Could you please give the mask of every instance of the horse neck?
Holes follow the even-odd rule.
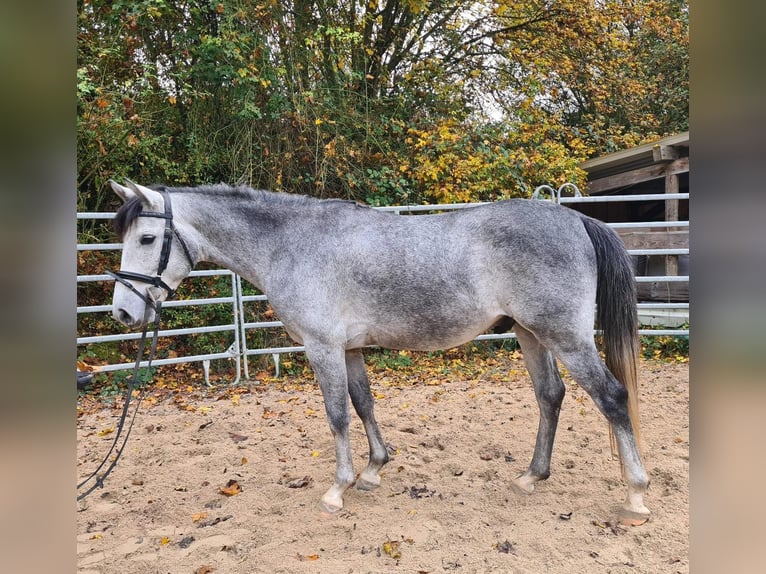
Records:
[[[243,277],[258,287],[262,288],[262,275],[266,273],[269,262],[274,259],[277,239],[273,232],[273,226],[264,223],[273,220],[275,216],[269,207],[268,217],[264,216],[264,204],[258,197],[250,198],[243,196],[221,194],[217,195],[209,195],[202,193],[183,193],[174,196],[174,208],[191,229],[186,231],[194,235],[193,240],[197,247],[199,260],[222,266]]]

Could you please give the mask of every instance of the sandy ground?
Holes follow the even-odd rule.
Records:
[[[371,493],[350,489],[345,496],[345,508],[334,516],[320,512],[316,503],[333,479],[334,449],[318,388],[304,378],[284,377],[277,382],[257,382],[202,392],[190,387],[143,402],[124,455],[104,485],[77,505],[78,573],[365,573],[369,572],[658,573],[688,572],[689,496],[689,365],[643,361],[640,368],[645,462],[652,481],[645,503],[654,512],[648,524],[632,528],[616,525],[615,516],[626,492],[617,463],[611,459],[607,425],[588,396],[569,379],[555,448],[551,477],[527,497],[513,494],[508,481],[525,470],[534,446],[538,413],[532,387],[518,358],[493,359],[473,377],[416,374],[417,367],[371,373],[378,420],[392,456],[384,470],[382,486]],[[83,477],[96,466],[108,448],[119,413],[118,404],[106,406],[90,402],[78,418],[78,476]],[[360,421],[353,419],[352,437],[357,473],[366,465],[367,446]]]

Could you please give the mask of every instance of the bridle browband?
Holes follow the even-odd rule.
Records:
[[[148,211],[140,210],[138,217],[150,217],[164,219],[165,223],[161,253],[157,272],[155,276],[151,276],[135,272],[119,270],[114,272],[108,270],[106,273],[125,286],[144,301],[148,305],[156,308],[156,302],[136,289],[130,281],[138,281],[166,290],[168,300],[174,296],[175,290],[162,280],[161,275],[168,266],[173,236],[178,240],[193,270],[195,263],[186,244],[173,224],[173,218],[170,194],[164,190],[159,191],[164,201],[164,212]]]

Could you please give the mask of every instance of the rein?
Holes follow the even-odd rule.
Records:
[[[165,290],[168,294],[167,299],[171,299],[176,292],[164,282],[161,277],[168,265],[173,236],[177,238],[192,268],[195,264],[188,248],[174,226],[170,197],[167,192],[161,191],[164,201],[164,212],[141,211],[138,217],[153,217],[165,219],[163,242],[157,274],[153,276],[127,271],[105,272],[123,285],[145,302],[143,328],[138,350],[137,358],[127,385],[125,400],[115,437],[103,460],[89,476],[76,485],[78,490],[86,486],[90,481],[95,482],[84,491],[76,496],[78,501],[84,498],[97,488],[103,488],[104,481],[116,465],[126,445],[147,385],[144,385],[141,393],[138,397],[132,417],[123,440],[108,468],[99,477],[98,473],[109,460],[110,456],[117,446],[126,422],[130,403],[135,385],[138,379],[138,373],[146,345],[149,309],[154,309],[155,317],[149,355],[146,369],[149,370],[156,353],[162,305],[160,301],[151,299],[148,295],[140,292],[130,281],[139,281]]]
[[[103,488],[104,481],[116,465],[126,445],[132,429],[138,409],[143,398],[146,386],[144,386],[141,393],[137,399],[134,411],[122,443],[110,465],[100,477],[98,473],[104,466],[117,445],[124,428],[135,384],[138,379],[138,371],[144,354],[148,324],[145,323],[141,337],[136,361],[125,392],[125,400],[116,434],[110,448],[102,461],[94,471],[77,485],[78,490],[84,487],[93,480],[93,484],[83,492],[77,495],[78,501],[84,498],[97,488]],[[144,319],[148,318],[148,310],[153,307],[155,311],[155,318],[149,356],[147,366],[148,371],[156,353],[161,311],[161,302],[154,302],[150,305],[146,305]]]

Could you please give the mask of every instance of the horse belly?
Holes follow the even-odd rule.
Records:
[[[417,318],[408,318],[404,319],[388,316],[386,320],[375,323],[357,323],[349,326],[347,348],[358,348],[366,346],[378,346],[391,349],[405,349],[419,351],[432,351],[459,346],[473,339],[487,330],[500,318],[502,314],[482,314],[481,318],[473,316],[470,321],[464,317],[460,320],[447,320],[443,317]]]

